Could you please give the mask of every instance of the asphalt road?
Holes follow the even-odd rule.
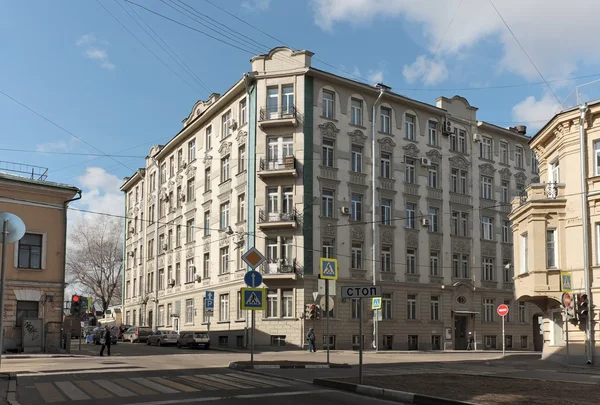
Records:
[[[180,354],[188,351],[197,352],[205,350],[203,349],[195,349],[183,348],[179,349],[174,346],[163,346],[159,347],[155,346],[149,346],[145,343],[118,342],[117,344],[111,346],[111,355],[118,356],[136,356]],[[82,339],[81,346],[81,350],[79,350],[79,340],[73,339],[71,343],[71,354],[98,355],[102,346],[89,343],[87,344]]]

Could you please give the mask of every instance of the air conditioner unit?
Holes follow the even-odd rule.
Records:
[[[422,225],[425,226],[429,226],[430,224],[430,219],[428,218],[422,218]]]
[[[162,249],[166,251],[168,248],[168,244],[164,243],[162,246]]]
[[[426,157],[422,157],[421,159],[420,157],[421,166],[426,167],[431,167],[432,163],[431,159],[430,159]]]
[[[185,201],[185,197],[186,198],[184,194],[182,194],[182,196],[181,194],[179,198],[180,200],[181,201]]]
[[[452,122],[446,119],[443,124],[442,133],[445,135],[450,135],[454,132],[454,128],[453,127]]]
[[[174,279],[170,279],[168,283],[169,286],[173,287],[175,285],[175,281]]]
[[[230,128],[234,130],[237,129],[238,125],[236,120],[234,119],[232,119],[229,124]]]
[[[342,215],[350,215],[350,208],[348,207],[341,207],[341,211]]]
[[[202,277],[199,275],[198,274],[195,278],[195,281],[199,283],[200,282],[202,281]]]
[[[473,141],[476,142],[481,142],[482,138],[481,140],[481,135],[476,133],[474,133],[473,136]]]

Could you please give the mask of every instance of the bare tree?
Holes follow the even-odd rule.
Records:
[[[120,219],[105,217],[97,221],[83,216],[71,230],[67,254],[67,282],[81,285],[92,298],[100,302],[104,311],[112,304],[120,304],[122,295],[123,241],[123,224]]]

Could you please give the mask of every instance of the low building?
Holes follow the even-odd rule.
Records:
[[[8,245],[7,251],[4,319],[5,323],[4,349],[8,351],[57,351],[60,347],[65,281],[65,264],[67,217],[67,209],[69,202],[79,198],[81,193],[76,187],[47,181],[45,173],[41,168],[25,165],[9,165],[20,169],[15,172],[20,175],[4,172],[6,166],[0,161],[0,212],[8,212],[16,215],[22,219],[26,227],[26,234],[19,242]],[[31,324],[28,328],[24,327],[24,319],[40,319],[41,322]],[[28,344],[24,348],[23,341],[24,335]]]

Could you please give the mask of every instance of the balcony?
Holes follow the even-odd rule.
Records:
[[[263,279],[267,280],[280,279],[284,279],[288,280],[291,279],[295,280],[297,277],[297,272],[296,259],[286,258],[288,259],[268,259],[266,263],[261,264],[260,269],[261,274],[263,275]]]
[[[258,226],[262,229],[293,229],[297,227],[297,218],[298,214],[296,209],[292,209],[291,212],[268,212],[261,209],[258,216]]]
[[[259,125],[261,129],[271,128],[285,126],[290,126],[297,127],[299,115],[295,105],[280,105],[278,106],[268,106],[260,108]]]
[[[298,174],[296,166],[296,160],[293,155],[289,155],[282,158],[260,158],[258,171],[257,174],[261,179],[269,178],[290,176],[296,178]]]

